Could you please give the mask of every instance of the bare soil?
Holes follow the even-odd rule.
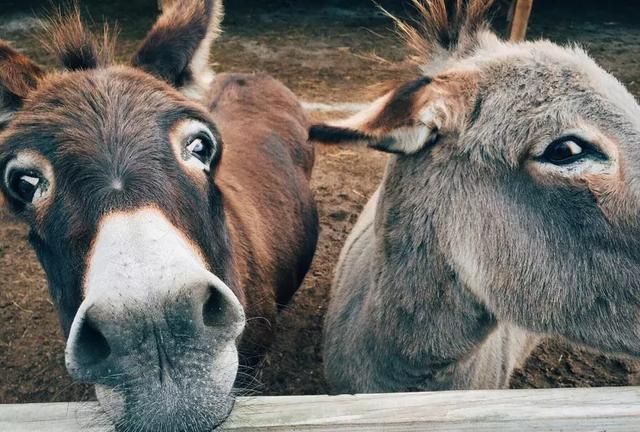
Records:
[[[250,7],[228,7],[224,34],[213,52],[218,71],[267,71],[286,83],[304,100],[320,102],[359,102],[367,100],[376,90],[368,86],[383,81],[400,78],[406,74],[405,68],[394,65],[403,58],[402,46],[390,30],[390,23],[365,2],[357,7],[343,8],[338,1],[305,9],[300,3],[283,1],[287,8],[267,11]],[[322,230],[314,264],[303,286],[277,321],[277,341],[267,356],[260,378],[262,391],[267,394],[316,394],[328,391],[322,376],[321,331],[333,269],[342,245],[365,202],[380,180],[385,162],[383,155],[360,148],[318,146],[313,186],[319,204]],[[64,368],[64,344],[54,309],[48,295],[44,275],[26,240],[26,228],[4,211],[0,211],[0,403],[88,400],[94,397],[92,388],[71,383]],[[540,0],[539,9],[533,11],[532,34],[560,41],[578,41],[588,49],[601,64],[624,82],[634,94],[640,95],[640,22],[632,4],[595,9],[587,7],[558,9],[551,1]],[[550,341],[539,347],[523,369],[514,375],[512,388],[627,385],[640,383],[640,369],[632,362],[591,353],[559,341]],[[153,2],[94,2],[87,3],[99,26],[103,16],[120,21],[122,60],[130,54],[153,20]],[[48,66],[52,62],[30,37],[38,23],[30,12],[15,1],[10,11],[0,16],[0,35]],[[390,63],[378,61],[377,56],[389,59]],[[317,119],[328,115],[315,113]]]

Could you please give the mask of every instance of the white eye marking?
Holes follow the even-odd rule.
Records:
[[[203,164],[206,171],[209,169],[209,165],[212,161],[212,158],[216,149],[216,140],[208,133],[206,137],[200,136],[192,137],[186,147],[186,155],[185,160],[195,158]],[[207,132],[202,131],[201,135]]]
[[[39,178],[26,175],[21,177],[21,179],[31,184],[35,189],[33,196],[33,202],[37,201],[44,197],[47,188],[45,183]]]
[[[25,182],[32,186],[32,197],[31,201],[35,203],[37,201],[43,197],[46,191],[46,182],[41,179],[41,178],[25,174],[20,177],[20,180]]]
[[[197,138],[188,145],[187,148],[191,153],[198,153],[204,151],[204,146],[201,139]]]
[[[27,202],[35,202],[39,200],[44,194],[45,186],[40,178],[35,176],[24,174],[19,177],[19,182],[24,182],[22,186],[19,184],[15,186],[18,188],[18,194]]]
[[[40,183],[40,179],[37,177],[35,177],[27,175],[24,175],[20,177],[20,179],[29,183],[33,186],[35,187]]]
[[[573,141],[567,141],[565,142],[567,146],[567,147],[573,157],[574,156],[580,154],[583,152],[583,148]]]

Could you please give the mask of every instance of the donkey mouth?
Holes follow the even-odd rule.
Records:
[[[166,378],[160,383],[157,377],[152,383],[140,384],[133,379],[127,385],[112,387],[96,385],[96,392],[102,408],[113,424],[117,432],[139,431],[144,432],[158,431],[162,430],[180,432],[184,431],[207,432],[218,429],[230,415],[234,404],[234,398],[231,390],[218,387],[216,383],[199,376],[178,377],[173,372],[171,378]]]
[[[149,336],[137,352],[131,352],[121,359],[111,375],[101,377],[96,382],[96,394],[102,407],[118,432],[141,431],[177,431],[209,432],[216,429],[227,419],[234,405],[233,388],[238,370],[238,354],[233,342],[223,346],[194,340],[178,341],[169,338],[165,331],[149,331]]]

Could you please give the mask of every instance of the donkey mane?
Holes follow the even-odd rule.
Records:
[[[80,9],[76,2],[72,6],[57,8],[45,22],[43,32],[39,40],[49,54],[56,58],[63,67],[71,71],[92,69],[107,66],[113,61],[117,37],[117,28],[112,29],[105,23],[102,34],[97,35],[87,28],[82,19]]]
[[[385,12],[396,24],[397,32],[404,41],[408,51],[408,60],[422,69],[439,69],[441,64],[454,57],[467,54],[475,48],[478,33],[490,29],[485,16],[495,0],[482,0],[467,2],[463,0],[412,0],[413,6],[419,15],[411,21],[405,21],[386,11]]]

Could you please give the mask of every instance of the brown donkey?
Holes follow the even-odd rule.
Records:
[[[307,119],[294,95],[272,77],[257,75],[220,75],[214,78],[208,66],[208,54],[221,14],[220,1],[179,1],[161,16],[129,64],[110,66],[107,56],[111,49],[85,30],[77,14],[52,24],[48,38],[66,70],[48,74],[5,44],[0,45],[0,167],[2,190],[11,209],[30,225],[30,240],[44,268],[67,340],[66,362],[69,373],[77,380],[96,384],[98,399],[118,431],[210,431],[223,421],[231,409],[240,360],[255,361],[269,345],[278,305],[286,304],[300,284],[312,260],[317,239],[318,218],[309,183],[315,153],[307,138]]]
[[[543,40],[518,44],[503,42],[483,24],[489,1],[479,0],[449,2],[458,8],[447,11],[445,0],[414,0],[422,15],[422,28],[404,26],[421,68],[420,76],[388,93],[365,111],[335,125],[312,127],[312,137],[326,141],[360,140],[391,155],[382,184],[367,205],[341,254],[325,324],[324,357],[326,376],[339,392],[365,392],[507,387],[513,369],[519,366],[542,336],[556,336],[604,352],[640,357],[640,107],[626,89],[577,47],[564,48]]]

